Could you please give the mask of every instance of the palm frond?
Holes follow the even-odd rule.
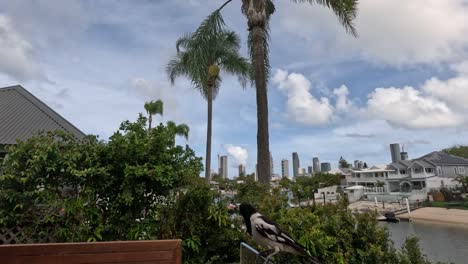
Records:
[[[179,38],[176,42],[176,48],[177,52],[180,52],[180,49],[183,48],[187,49],[187,47],[191,46],[190,44],[192,40],[192,33],[185,33],[183,37]]]
[[[182,136],[188,139],[188,135],[190,130],[189,126],[185,124],[176,125],[176,123],[172,121],[168,121],[167,124],[167,126],[174,135],[175,136]]]
[[[163,115],[163,101],[159,99],[155,101],[150,101],[145,103],[144,105],[145,111],[146,109],[147,114],[151,115],[158,114]]]
[[[312,4],[318,4],[326,7],[332,9],[335,14],[345,29],[347,33],[351,34],[352,36],[357,37],[358,35],[353,21],[357,15],[357,10],[358,0],[292,0],[293,2],[298,3],[304,3],[306,2]]]
[[[167,65],[166,70],[171,83],[174,84],[176,78],[184,76],[190,80],[194,88],[200,91],[204,98],[208,99],[209,72],[208,69],[210,65],[217,65],[223,71],[238,76],[243,87],[250,76],[248,69],[248,62],[239,55],[239,51],[241,44],[239,37],[235,32],[224,30],[224,21],[219,10],[217,10],[209,15],[193,33],[187,33],[177,40],[176,44],[177,54]],[[221,78],[217,76],[212,88],[214,100],[221,84]]]
[[[251,66],[247,59],[240,57],[238,53],[232,52],[225,52],[220,58],[219,64],[224,71],[233,75],[237,76],[240,83],[242,87],[245,87],[247,83],[250,78]]]
[[[179,124],[181,125],[177,125],[175,133],[176,135],[183,136],[187,141],[188,139],[190,129],[188,125],[184,124]]]

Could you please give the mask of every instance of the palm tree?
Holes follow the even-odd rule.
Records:
[[[152,116],[156,114],[164,115],[163,114],[163,104],[162,100],[159,100],[147,102],[144,104],[144,107],[148,115],[148,124],[149,122],[148,130],[148,134],[150,134],[150,131],[152,127]]]
[[[177,125],[172,121],[168,121],[167,123],[167,127],[175,134],[173,135],[182,136],[187,140],[188,140],[188,135],[190,130],[188,125],[184,124]]]
[[[241,84],[244,88],[250,76],[250,65],[247,60],[239,55],[240,41],[236,33],[224,29],[224,22],[219,10],[217,10],[205,19],[196,31],[185,35],[176,41],[177,55],[167,64],[167,73],[172,84],[174,84],[176,77],[183,76],[187,78],[191,81],[193,87],[198,90],[207,101],[207,130],[205,168],[205,177],[208,182],[211,180],[211,149],[213,101],[218,93],[221,82],[220,70],[238,77]]]
[[[248,39],[248,46],[253,68],[253,73],[255,80],[257,103],[257,151],[258,177],[261,182],[269,182],[270,178],[269,139],[267,83],[270,69],[268,44],[269,36],[269,23],[271,15],[275,12],[275,7],[272,0],[242,0],[242,5],[241,9],[247,20],[249,34]],[[338,18],[339,22],[344,26],[345,30],[353,36],[357,36],[353,23],[354,18],[356,17],[358,0],[290,0],[294,3],[305,3],[321,5],[331,9]],[[220,7],[221,9],[233,0],[229,0]]]

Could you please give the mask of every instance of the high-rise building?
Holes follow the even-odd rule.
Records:
[[[239,172],[239,176],[245,176],[246,174],[246,167],[242,164],[241,163],[238,167]]]
[[[306,176],[306,169],[304,168],[300,168],[300,169],[299,173],[300,171],[299,176]]]
[[[362,169],[364,164],[364,162],[359,160],[355,160],[354,163],[354,168],[358,169]]]
[[[257,181],[258,181],[258,167],[256,163],[255,168],[254,180]]]
[[[408,153],[406,152],[401,152],[401,160],[408,160]]]
[[[294,177],[298,177],[299,175],[299,165],[300,167],[299,157],[297,152],[293,152],[292,154],[293,168],[293,175]]]
[[[308,168],[307,173],[312,176],[313,174],[313,166],[308,166]]]
[[[219,176],[224,179],[227,179],[228,175],[228,157],[226,156],[220,156],[219,159]]]
[[[315,173],[319,173],[321,169],[320,166],[320,162],[318,157],[313,157],[313,172]]]
[[[322,163],[321,164],[321,172],[326,172],[331,171],[331,164],[328,162],[324,162]]]
[[[402,152],[400,153],[401,159],[402,160],[408,160],[408,154],[409,153],[405,152],[404,144],[402,147]]]
[[[400,161],[401,159],[400,145],[397,143],[393,143],[395,144],[390,144],[390,146],[392,162],[393,163]]]
[[[282,176],[283,177],[289,177],[289,161],[287,159],[283,159],[281,162]]]
[[[270,151],[270,179],[274,173],[274,166],[273,159]]]

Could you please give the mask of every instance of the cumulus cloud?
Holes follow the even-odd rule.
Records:
[[[352,104],[348,99],[347,97],[349,94],[348,88],[344,85],[340,86],[340,87],[333,90],[333,93],[336,97],[336,109],[340,111],[345,111],[349,109],[352,105]]]
[[[464,121],[461,115],[457,114],[449,108],[445,102],[436,99],[423,94],[422,92],[412,87],[407,86],[403,88],[397,88],[393,87],[387,88],[377,88],[369,96],[367,109],[372,116],[376,118],[384,119],[392,125],[406,128],[415,129],[443,127],[455,127],[461,125]]]
[[[441,80],[435,77],[425,82],[421,89],[428,94],[445,102],[452,107],[462,110],[468,110],[468,74],[462,75],[446,80]]]
[[[248,157],[248,151],[244,148],[240,146],[230,145],[232,144],[227,144],[225,147],[230,156],[234,159],[237,165],[246,165]]]
[[[295,73],[288,74],[288,72],[283,70],[277,70],[272,80],[288,98],[287,103],[287,113],[290,118],[299,123],[310,125],[321,125],[326,124],[332,121],[334,109],[330,103],[328,98],[322,97],[319,99],[315,98],[311,93],[311,85],[310,81],[306,79],[304,75]]]
[[[37,79],[45,80],[45,78],[39,66],[34,57],[34,53],[33,46],[21,34],[17,32],[10,18],[5,15],[0,15],[0,73],[3,73],[8,76],[17,80],[22,81]]]

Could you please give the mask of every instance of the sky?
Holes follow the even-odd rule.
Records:
[[[458,144],[468,144],[468,0],[360,0],[355,25],[360,36],[355,38],[346,33],[330,10],[317,5],[299,4],[284,0],[275,0],[276,10],[271,22],[270,56],[272,72],[268,85],[270,140],[275,172],[281,172],[280,159],[291,159],[292,152],[298,152],[302,167],[312,166],[312,157],[319,157],[321,162],[331,162],[335,168],[341,155],[349,161],[362,160],[369,165],[390,163],[389,143],[402,143],[411,159]],[[123,120],[136,120],[146,101],[160,99],[165,102],[164,117],[156,117],[157,122],[173,121],[190,125],[189,139],[177,138],[178,144],[189,144],[199,156],[205,157],[207,101],[182,77],[172,87],[165,72],[165,65],[176,52],[175,41],[186,32],[193,31],[208,14],[222,4],[224,0],[122,0],[116,1],[94,0],[0,0],[0,87],[20,84],[87,134],[95,134],[105,141],[116,131]],[[239,163],[246,164],[248,174],[256,169],[256,108],[255,89],[251,87],[243,89],[235,78],[222,72],[223,83],[214,104],[212,154],[213,169],[217,168],[217,155],[229,155],[229,177],[236,176]],[[243,44],[241,52],[246,57],[247,24],[240,10],[240,1],[233,1],[222,11],[227,27],[239,33]]]

